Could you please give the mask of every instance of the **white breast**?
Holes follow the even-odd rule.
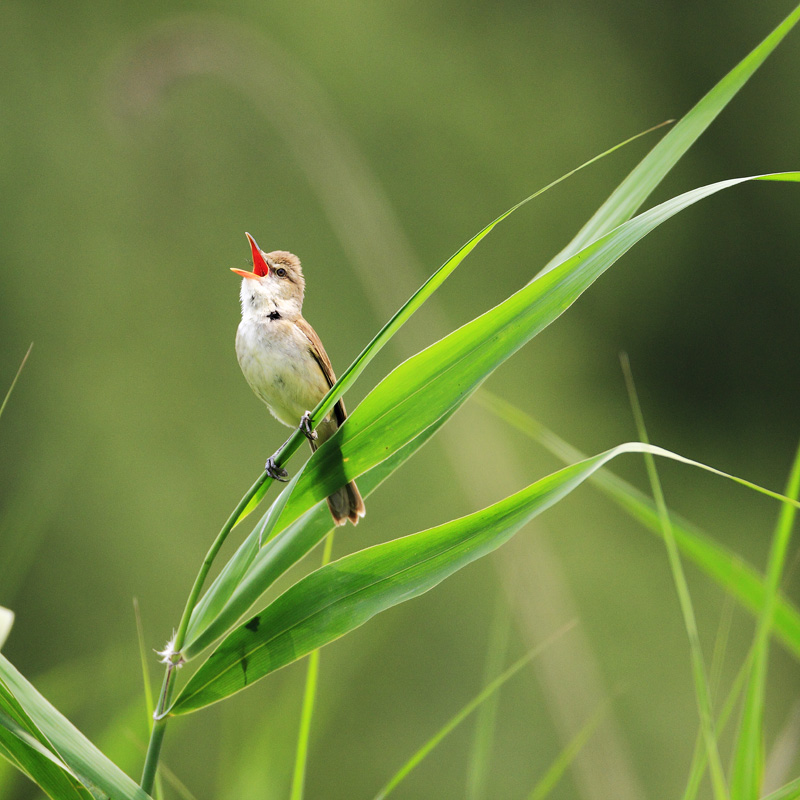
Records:
[[[287,320],[258,320],[250,318],[242,320],[238,328],[236,339],[236,352],[244,376],[256,395],[266,404],[273,415],[282,423],[291,427],[296,427],[305,411],[313,409],[329,388],[321,369],[311,353],[308,340],[298,328]]]

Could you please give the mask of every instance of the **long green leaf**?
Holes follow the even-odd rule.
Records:
[[[149,795],[103,754],[40,694],[35,689],[11,664],[6,658],[0,655],[0,678],[25,713],[62,760],[84,783],[89,782],[95,790],[99,790],[115,800],[149,800]]]
[[[707,128],[773,51],[800,19],[800,4],[765,39],[721,80],[683,117],[626,178],[571,241],[542,271],[547,271],[576,253],[588,244],[630,218],[676,163]]]
[[[0,753],[38,785],[47,795],[55,800],[92,800],[93,796],[52,748],[47,740],[16,700],[4,682],[0,681]]]
[[[452,406],[471,394],[490,373],[533,337],[557,318],[603,273],[637,242],[666,220],[705,197],[748,180],[773,180],[800,181],[800,172],[727,180],[693,190],[667,201],[623,224],[520,290],[502,303],[401,364],[373,389],[334,435],[307,464],[281,517],[281,524],[288,524],[339,487],[379,463],[431,425]]]
[[[701,468],[790,502],[781,496],[658,447],[629,442],[543,478],[527,488],[486,509],[435,528],[360,551],[306,576],[260,613],[228,635],[192,677],[169,710],[173,714],[182,714],[209,705],[245,688],[253,682],[353,630],[381,611],[424,593],[456,571],[500,546],[527,522],[571,492],[611,459],[623,453],[648,452]]]
[[[760,575],[738,555],[719,544],[698,528],[678,515],[671,514],[670,518],[677,543],[681,552],[751,613],[757,614],[764,605],[764,583]],[[533,418],[513,405],[483,389],[475,396],[478,402],[519,431],[540,444],[566,464],[585,459],[586,455],[566,442]],[[660,537],[661,527],[657,511],[653,502],[635,487],[607,470],[601,470],[591,477],[591,482],[647,529]],[[778,595],[773,622],[773,632],[784,647],[796,658],[800,659],[800,612],[786,597]]]

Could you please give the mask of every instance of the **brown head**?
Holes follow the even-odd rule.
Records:
[[[250,243],[253,260],[253,272],[232,268],[232,271],[243,277],[241,295],[243,315],[249,311],[257,314],[277,311],[281,316],[290,318],[301,313],[305,287],[305,283],[299,258],[290,252],[278,250],[266,253],[260,249],[252,236],[248,232],[247,237]]]

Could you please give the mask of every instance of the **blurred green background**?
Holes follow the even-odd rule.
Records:
[[[0,393],[4,393],[31,340],[34,351],[0,423],[0,603],[16,610],[17,622],[3,653],[94,740],[138,778],[146,727],[131,598],[139,598],[148,648],[161,647],[176,623],[199,563],[221,523],[286,434],[249,391],[233,355],[239,284],[228,268],[248,264],[247,229],[265,249],[290,249],[302,258],[308,283],[305,311],[340,372],[421,281],[482,226],[529,193],[625,137],[683,113],[792,9],[784,0],[685,2],[323,2],[7,2],[0,5],[0,237]],[[480,688],[495,606],[512,620],[507,662],[574,617],[580,624],[501,694],[488,797],[522,798],[603,697],[613,696],[611,716],[553,795],[557,798],[664,798],[682,791],[697,727],[686,639],[662,544],[585,487],[494,556],[463,571],[427,596],[392,610],[325,650],[307,786],[310,798],[370,798],[401,762]],[[617,361],[621,348],[629,353],[654,442],[769,487],[782,488],[798,435],[800,248],[797,188],[770,184],[739,187],[688,210],[635,248],[565,315],[493,376],[487,385],[589,453],[635,437]],[[656,133],[598,164],[525,208],[491,235],[365,373],[347,402],[351,408],[392,365],[519,289],[558,251],[661,134]],[[336,537],[338,554],[468,513],[552,471],[557,462],[471,404],[409,465],[370,499],[366,521]],[[198,797],[286,798],[304,672],[298,663],[229,702],[176,722],[168,728],[164,761]],[[795,30],[661,186],[654,201],[717,179],[800,167],[800,33]],[[662,465],[668,503],[761,568],[777,508],[771,501],[683,467]],[[472,728],[459,729],[396,793],[397,798],[464,797]],[[796,725],[797,664],[776,647],[770,675],[767,745]],[[689,568],[706,653],[731,609],[720,590]],[[745,653],[752,622],[736,609],[722,678],[726,687]],[[1,765],[0,797],[32,798],[34,789]],[[617,469],[644,487],[641,460],[630,458]],[[793,559],[785,590],[798,601],[797,559]]]

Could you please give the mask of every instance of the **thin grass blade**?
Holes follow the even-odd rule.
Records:
[[[762,610],[758,619],[754,641],[754,654],[751,671],[745,696],[744,710],[736,743],[732,772],[732,796],[738,800],[757,800],[760,788],[763,759],[763,721],[771,629],[778,598],[780,583],[785,563],[796,513],[794,507],[786,505],[781,508],[769,555]],[[800,448],[797,449],[785,493],[795,499],[800,493]]]
[[[461,519],[352,554],[306,576],[250,620],[227,636],[188,682],[168,712],[179,715],[209,705],[239,691],[264,676],[355,629],[380,612],[426,592],[459,569],[499,547],[534,517],[563,498],[608,462],[621,454],[648,452],[710,471],[745,485],[749,482],[657,447],[636,442],[627,443],[559,471],[496,504]],[[754,489],[787,502],[794,502],[759,486]]]
[[[298,737],[290,796],[290,800],[303,800],[311,725],[315,702],[319,671],[320,654],[319,650],[314,650],[309,656],[308,661]],[[326,566],[331,560],[334,533],[332,530],[326,537],[322,560],[322,566]]]
[[[795,779],[779,789],[763,797],[762,800],[797,800],[800,796],[800,777]]]
[[[146,715],[148,730],[152,731],[154,723],[153,715],[155,708],[155,703],[149,671],[149,654],[146,647],[143,627],[138,600],[134,596],[133,603],[138,645],[142,676]],[[158,800],[163,800],[163,789],[161,771],[156,776],[154,788],[154,797]]]
[[[19,377],[31,352],[34,343],[31,343],[26,353],[21,362],[2,403],[0,406],[0,415],[1,417]]]
[[[608,703],[603,703],[596,710],[583,727],[571,740],[553,763],[528,796],[528,800],[542,800],[547,797],[563,776],[566,771],[596,730],[607,712]]]
[[[494,737],[499,693],[494,693],[487,701],[481,704],[477,714],[473,744],[470,757],[466,789],[466,800],[485,800],[489,767]],[[501,590],[497,598],[491,626],[484,670],[484,684],[488,685],[495,675],[499,675],[506,656],[511,629],[511,620],[507,599]]]
[[[678,549],[654,459],[650,453],[645,452],[644,456],[649,480],[661,523],[662,533],[690,647],[695,694],[707,758],[709,762],[714,793],[717,800],[728,800],[728,789],[720,755],[709,682],[702,651],[693,604],[683,569]],[[627,355],[623,354],[622,361],[623,372],[638,434],[642,441],[649,442],[643,414],[640,406]]]
[[[518,660],[485,686],[483,690],[464,706],[420,748],[411,757],[392,777],[376,796],[374,800],[384,800],[408,775],[420,763],[426,758],[435,747],[474,711],[497,692],[502,686],[554,642],[575,625],[575,620],[566,625]]]

